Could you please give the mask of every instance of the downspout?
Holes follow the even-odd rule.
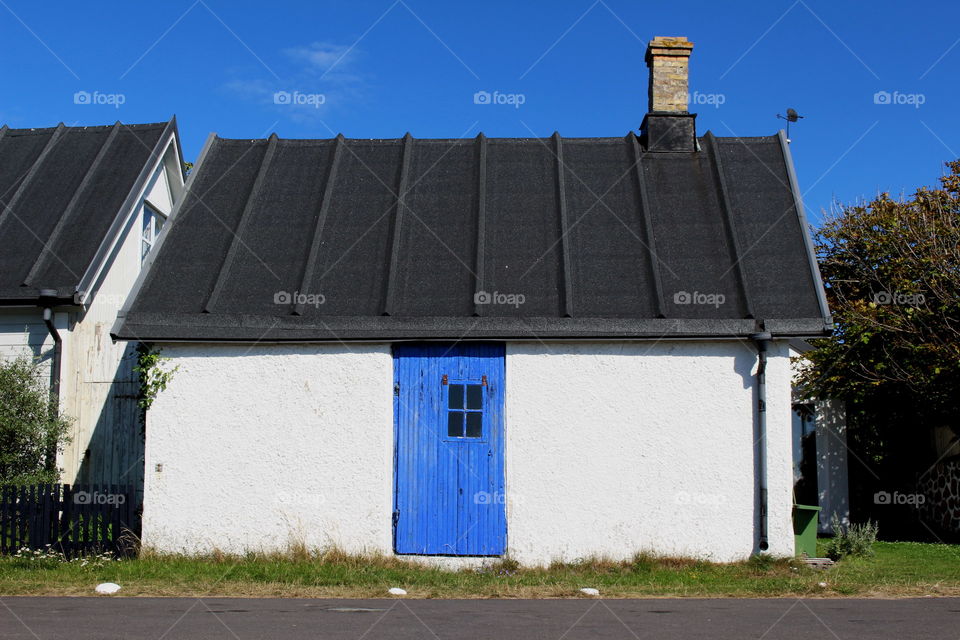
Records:
[[[43,320],[47,328],[49,334],[54,342],[54,347],[50,378],[50,391],[54,401],[58,406],[59,398],[62,354],[62,339],[58,331],[53,322],[53,318],[52,305],[57,296],[56,290],[46,289],[40,290],[39,304],[43,309]]]
[[[53,309],[57,296],[57,289],[41,289],[38,303],[43,309],[43,324],[47,325],[47,331],[53,339],[53,360],[50,364],[50,408],[55,414],[60,414],[60,363],[63,358],[63,340],[53,323]],[[47,451],[47,471],[51,471],[57,468],[57,449],[55,444],[52,451]]]
[[[764,552],[769,548],[768,535],[768,506],[766,460],[767,456],[766,435],[766,386],[765,373],[767,361],[767,351],[772,335],[768,332],[761,332],[749,336],[756,344],[758,353],[757,384],[757,417],[758,439],[758,460],[757,464],[759,495],[759,549]]]
[[[43,321],[54,343],[53,354],[51,365],[50,379],[51,411],[55,415],[59,413],[59,402],[62,354],[62,339],[54,324],[52,307],[57,297],[57,290],[43,289],[39,293],[39,304],[43,309]],[[56,462],[56,448],[52,451],[47,451],[47,470],[55,470]]]

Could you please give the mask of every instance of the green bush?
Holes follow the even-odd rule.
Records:
[[[827,556],[835,561],[845,557],[869,557],[874,555],[873,545],[876,540],[878,529],[877,525],[868,520],[865,524],[850,524],[845,529],[835,513],[830,521],[833,531],[833,538],[826,543],[825,551]]]
[[[57,483],[60,476],[55,464],[55,455],[68,440],[67,433],[70,423],[68,419],[61,415],[56,404],[52,401],[48,386],[37,364],[24,356],[13,360],[0,361],[0,486],[48,483]]]

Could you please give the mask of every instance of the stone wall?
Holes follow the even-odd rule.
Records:
[[[960,533],[960,456],[939,463],[921,477],[918,483],[918,493],[925,497],[924,503],[918,507],[921,518],[929,524],[939,530],[954,533]]]

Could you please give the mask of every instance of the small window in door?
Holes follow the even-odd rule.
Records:
[[[447,385],[447,437],[454,439],[481,439],[483,435],[483,413],[484,387],[481,381],[474,382],[451,382]]]

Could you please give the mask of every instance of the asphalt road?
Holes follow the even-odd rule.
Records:
[[[403,639],[414,638],[471,640],[475,638],[569,640],[581,638],[732,639],[831,639],[835,638],[960,639],[960,599],[925,598],[904,600],[798,599],[494,600],[341,600],[216,598],[4,597],[0,599],[0,639],[123,638],[176,640],[182,638],[269,639]]]

